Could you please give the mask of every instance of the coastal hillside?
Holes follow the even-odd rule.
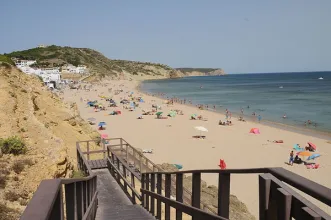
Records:
[[[192,71],[187,71],[187,69],[175,69],[163,64],[155,63],[123,60],[109,59],[99,52],[88,48],[80,48],[64,47],[53,45],[47,47],[30,49],[21,51],[16,51],[5,55],[9,57],[14,58],[37,60],[37,64],[32,64],[36,67],[60,67],[66,64],[71,64],[75,66],[82,65],[86,65],[89,71],[90,75],[86,80],[98,80],[106,77],[113,79],[151,79],[174,78],[189,76],[209,75],[212,71],[216,71],[219,69],[210,69],[210,71],[206,72],[201,69],[192,69]]]
[[[225,71],[223,69],[219,68],[176,68],[176,70],[181,72],[185,75],[194,76],[209,76],[222,75],[226,75]]]
[[[64,177],[70,177],[75,169],[75,159],[76,157],[75,146],[76,141],[90,139],[96,135],[86,123],[79,117],[75,105],[71,104],[64,104],[60,98],[55,94],[51,93],[42,83],[39,78],[25,74],[8,64],[0,62],[0,219],[18,219],[42,179],[48,179]]]

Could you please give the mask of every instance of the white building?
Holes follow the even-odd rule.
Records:
[[[18,67],[22,67],[29,66],[37,62],[35,61],[37,60],[21,60],[17,59],[16,61],[15,59],[15,65]]]
[[[62,72],[65,73],[72,73],[83,74],[87,73],[87,67],[84,65],[78,65],[77,67],[72,65],[73,64],[67,64],[63,66],[62,67]]]

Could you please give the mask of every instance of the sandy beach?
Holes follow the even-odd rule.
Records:
[[[224,120],[225,116],[219,113],[198,109],[194,107],[179,104],[167,105],[162,99],[144,94],[136,89],[140,81],[130,81],[120,80],[106,82],[102,85],[94,85],[90,91],[70,89],[64,89],[64,100],[68,102],[76,102],[82,118],[86,119],[91,117],[96,118],[97,123],[104,120],[107,124],[107,129],[101,132],[107,134],[111,138],[122,137],[134,147],[144,149],[153,149],[153,154],[146,155],[157,164],[164,163],[171,163],[182,164],[184,170],[197,169],[218,169],[219,159],[224,159],[228,168],[282,167],[319,183],[331,189],[331,180],[330,176],[331,170],[331,144],[325,139],[265,125],[250,121],[242,122],[232,116],[232,126],[218,126],[218,120]],[[258,216],[258,180],[257,175],[231,175],[231,194],[235,195],[246,204],[249,210],[253,215]],[[309,141],[317,146],[317,153],[323,155],[314,161],[321,166],[317,169],[307,169],[303,164],[290,166],[286,164],[289,159],[289,155],[295,143],[305,147]],[[183,111],[184,115],[177,115],[173,118],[163,119],[156,119],[156,115],[144,115],[142,121],[136,118],[142,114],[142,110],[152,110],[152,105],[159,105],[165,117],[172,109],[178,109]],[[123,108],[120,100],[127,97],[132,91],[134,97],[143,97],[144,102],[139,102],[139,106],[133,112]],[[96,100],[108,108],[104,111],[94,112],[93,108],[87,107],[86,100]],[[209,130],[202,135],[206,135],[206,139],[197,139],[192,136],[201,134],[193,127],[202,126]],[[201,177],[209,184],[217,185],[218,175],[206,175]],[[117,102],[118,107],[107,107],[108,103],[98,95],[111,97]],[[208,120],[189,120],[192,114],[201,115]],[[322,204],[316,203],[329,214],[331,209]],[[259,128],[260,134],[249,133],[251,128]],[[121,110],[121,115],[108,115],[115,110]],[[281,144],[269,142],[268,140],[284,140]],[[113,94],[115,90],[124,90],[117,95]],[[112,92],[108,91],[112,87]]]

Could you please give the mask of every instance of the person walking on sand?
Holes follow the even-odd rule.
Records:
[[[293,166],[294,156],[294,154],[292,150],[290,154],[289,165]]]
[[[262,118],[261,115],[258,115],[258,118],[259,124]]]

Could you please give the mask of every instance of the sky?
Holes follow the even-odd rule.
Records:
[[[10,1],[0,1],[0,53],[8,53],[12,51],[32,48],[41,44],[91,48],[99,51],[109,58],[163,63],[173,67],[223,68],[227,73],[267,72],[318,71],[331,71],[331,0],[233,0],[229,1],[221,0],[72,0],[58,0],[54,1],[44,0],[12,0]]]

